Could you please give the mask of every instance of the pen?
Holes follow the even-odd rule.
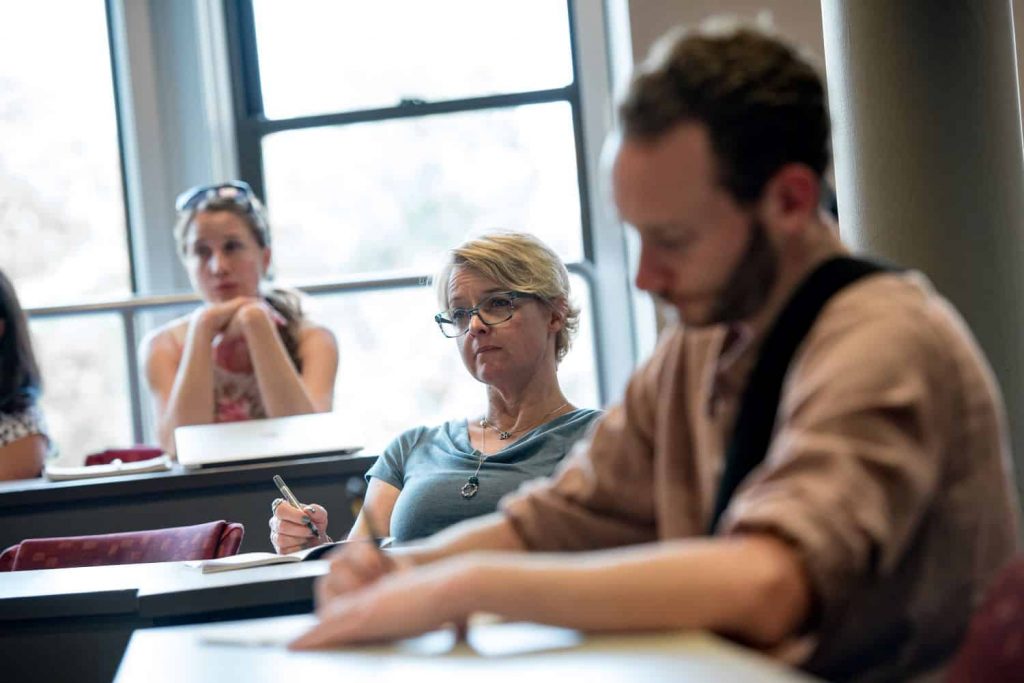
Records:
[[[295,496],[279,475],[274,475],[273,480],[275,484],[287,502],[298,510],[305,512],[302,505]],[[311,519],[307,521],[307,526],[319,539],[322,535]]]

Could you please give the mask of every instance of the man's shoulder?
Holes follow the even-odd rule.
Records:
[[[969,368],[987,371],[987,361],[972,333],[955,307],[937,291],[923,274],[915,271],[903,271],[877,274],[859,281],[835,295],[824,308],[812,328],[799,355],[806,359],[826,360],[830,367],[857,366],[857,372],[904,373],[911,368],[928,368],[931,374],[953,373]]]
[[[854,333],[862,328],[868,330],[873,336],[929,339],[972,339],[972,335],[955,307],[935,289],[926,276],[916,270],[881,273],[865,278],[836,294],[823,309],[812,333]]]

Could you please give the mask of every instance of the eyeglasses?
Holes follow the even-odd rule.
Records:
[[[243,206],[257,208],[253,206],[258,202],[249,184],[243,181],[232,181],[218,184],[194,186],[178,195],[175,204],[176,211],[180,212],[195,209],[202,203],[217,199],[233,201]]]
[[[453,338],[467,333],[474,314],[478,316],[481,322],[489,326],[499,325],[511,319],[516,309],[515,300],[520,299],[538,299],[535,294],[511,291],[500,293],[492,294],[480,302],[477,306],[470,308],[454,308],[437,314],[433,317],[441,331],[446,337]]]

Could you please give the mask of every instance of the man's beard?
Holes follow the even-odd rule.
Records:
[[[769,297],[778,277],[778,255],[768,236],[767,231],[763,224],[756,216],[751,219],[750,239],[745,253],[730,275],[703,325],[734,322],[748,318],[760,310]]]

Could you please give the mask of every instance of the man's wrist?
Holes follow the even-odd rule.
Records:
[[[474,612],[492,610],[487,597],[488,578],[489,574],[487,566],[467,556],[447,561],[444,579],[440,583],[438,594],[438,609],[446,614],[451,620],[459,620],[467,618]]]

